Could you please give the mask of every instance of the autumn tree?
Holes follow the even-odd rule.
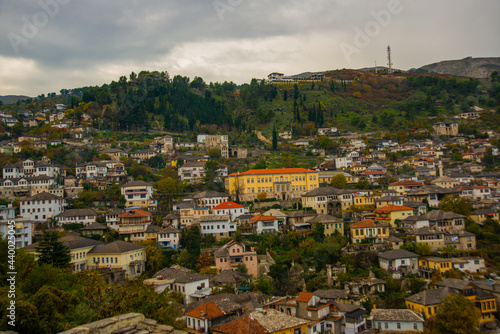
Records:
[[[262,202],[266,200],[267,198],[267,192],[262,192],[258,194],[256,195],[258,196],[256,196],[258,200]]]
[[[479,311],[472,302],[462,295],[452,293],[445,297],[443,301],[440,305],[435,316],[429,321],[425,333],[432,334],[462,334],[479,333],[478,328],[478,322],[480,318],[480,313]]]
[[[439,203],[439,209],[443,211],[449,212],[449,211],[466,216],[470,214],[472,209],[472,205],[470,201],[465,198],[455,195],[448,194]]]
[[[204,268],[210,267],[214,265],[214,261],[209,252],[207,251],[206,251],[200,256],[199,256],[197,261],[198,263],[198,267],[200,270]]]
[[[333,177],[332,178],[330,184],[333,187],[339,189],[345,189],[345,188],[347,184],[347,180],[344,174],[338,174]]]

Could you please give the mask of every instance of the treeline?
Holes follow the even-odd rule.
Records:
[[[154,72],[142,71],[137,75],[132,72],[128,80],[124,75],[117,81],[97,87],[89,87],[79,90],[60,90],[63,95],[77,93],[78,95],[71,96],[71,108],[75,108],[79,102],[91,103],[90,113],[94,114],[98,119],[101,128],[129,130],[134,129],[148,130],[157,116],[161,116],[165,130],[177,131],[192,130],[198,125],[210,124],[223,125],[232,125],[233,119],[231,110],[226,106],[237,88],[234,83],[211,83],[207,85],[202,78],[197,77],[192,81],[187,77],[178,75],[171,79],[166,72]]]

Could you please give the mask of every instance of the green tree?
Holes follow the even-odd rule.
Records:
[[[63,268],[67,266],[71,260],[70,249],[67,245],[59,241],[59,235],[55,232],[43,232],[42,238],[39,244],[36,249],[39,254],[38,261],[41,263],[49,264],[59,268]]]
[[[204,170],[204,177],[203,179],[204,183],[205,190],[220,191],[222,187],[222,183],[218,174],[219,168],[220,167],[218,162],[214,160],[209,160],[205,163]]]
[[[344,174],[338,174],[333,177],[332,178],[330,184],[333,187],[339,189],[345,189],[347,184],[347,180]]]
[[[429,245],[425,243],[417,243],[415,246],[415,253],[419,254],[421,256],[428,256],[434,254],[434,253]]]
[[[271,295],[273,291],[273,287],[270,281],[264,277],[262,277],[264,276],[260,277],[256,285],[256,288],[263,294],[267,295]]]
[[[478,322],[480,318],[480,313],[479,311],[472,302],[462,295],[452,293],[445,297],[439,307],[435,317],[431,318],[426,329],[426,333],[433,334],[462,334],[479,333],[478,328]]]
[[[241,273],[246,274],[248,273],[248,270],[245,264],[243,263],[239,263],[237,267],[237,271]]]
[[[472,209],[472,205],[470,201],[465,198],[455,195],[449,194],[444,197],[439,203],[439,209],[443,211],[449,211],[466,216],[470,215]]]

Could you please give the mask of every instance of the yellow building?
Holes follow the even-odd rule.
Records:
[[[106,268],[125,270],[125,277],[128,279],[133,279],[145,271],[146,255],[145,246],[119,240],[109,244],[103,244],[95,246],[92,250],[88,252],[87,263],[89,269]]]
[[[372,192],[362,191],[355,191],[352,196],[353,208],[354,209],[367,211],[365,210],[373,210],[375,207],[374,200],[374,196]]]
[[[266,193],[268,198],[275,198],[281,200],[285,200],[295,198],[299,198],[307,192],[318,188],[319,184],[319,179],[317,171],[301,168],[283,168],[279,169],[255,169],[240,173],[234,173],[227,176],[225,180],[225,186],[226,190],[229,194],[238,196],[240,200],[247,201],[251,201],[255,199],[259,193]]]
[[[70,233],[58,239],[62,243],[70,248],[70,252],[71,260],[69,266],[71,270],[76,272],[85,270],[89,269],[88,264],[88,254],[92,249],[98,245],[102,245],[103,243],[95,240],[81,237],[73,233]],[[36,249],[39,245],[39,242],[37,242],[24,248],[24,249],[32,254],[38,259],[38,253]]]
[[[322,183],[330,184],[333,177],[337,175],[342,174],[346,177],[346,181],[349,183],[353,181],[353,177],[351,174],[343,172],[327,171],[320,171],[318,172],[319,182]]]
[[[426,278],[430,278],[434,272],[438,271],[442,273],[446,272],[453,268],[452,259],[448,259],[436,257],[423,257],[419,259],[419,271],[422,277]]]
[[[389,236],[389,228],[388,224],[377,222],[371,219],[366,219],[359,222],[350,225],[350,230],[351,240],[352,244],[361,243],[366,240],[370,243],[383,243]]]
[[[399,196],[404,195],[409,191],[413,189],[419,188],[424,186],[424,184],[411,180],[406,180],[402,181],[399,181],[389,184],[388,189],[391,190],[395,191]]]
[[[453,292],[464,295],[468,299],[473,302],[477,309],[481,312],[481,316],[479,320],[480,324],[483,323],[495,321],[495,317],[494,315],[497,311],[497,304],[495,296],[489,292],[482,290],[475,284],[473,282],[457,279],[448,278],[434,284],[438,287],[443,288],[449,288],[453,290]]]
[[[327,236],[332,235],[339,231],[340,235],[344,235],[344,224],[343,220],[327,214],[320,214],[308,221],[308,223],[314,224],[317,223],[323,224],[324,228],[324,235]]]
[[[446,296],[452,293],[457,294],[461,294],[471,301],[480,312],[481,316],[479,320],[479,327],[486,323],[495,321],[494,315],[497,311],[497,305],[495,295],[481,289],[474,283],[458,279],[446,279],[434,284],[439,288],[426,290],[405,299],[405,303],[407,308],[416,312],[421,313],[428,317],[434,316],[437,312],[441,303]]]
[[[377,220],[385,221],[389,223],[393,227],[395,227],[395,220],[402,220],[410,216],[413,216],[413,208],[406,206],[399,206],[390,204],[383,207],[381,207],[373,211],[375,215]]]

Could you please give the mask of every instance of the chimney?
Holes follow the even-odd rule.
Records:
[[[443,175],[443,164],[441,160],[439,160],[439,176],[442,177]]]

